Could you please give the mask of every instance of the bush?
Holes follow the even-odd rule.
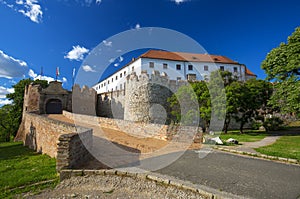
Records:
[[[257,130],[262,126],[262,122],[253,121],[252,124],[252,128],[253,130]]]
[[[278,117],[274,117],[270,118],[267,118],[263,124],[263,125],[267,131],[269,131],[278,130],[281,126],[282,128],[283,122],[284,124],[283,120],[282,120]]]

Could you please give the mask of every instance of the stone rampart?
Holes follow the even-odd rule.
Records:
[[[181,85],[187,85],[187,81],[181,81],[169,80],[167,76],[161,76],[158,71],[154,71],[150,76],[146,71],[142,71],[141,75],[137,77],[136,73],[131,73],[133,74],[127,76],[127,81],[126,88],[124,118],[131,121],[144,122],[156,123],[165,124],[167,118],[169,113],[169,105],[167,99],[172,96],[172,94],[176,92]]]
[[[44,116],[32,113],[25,112],[23,115],[22,126],[18,132],[15,140],[23,141],[24,145],[36,151],[41,153],[46,154],[57,159],[57,169],[66,168],[72,168],[76,165],[80,165],[86,161],[86,159],[90,157],[88,150],[92,147],[92,129],[81,127],[75,126],[75,125],[51,119]]]
[[[75,120],[73,121],[83,122],[90,125],[97,125],[99,124],[101,128],[107,128],[119,131],[121,131],[134,136],[143,138],[144,137],[152,137],[158,139],[167,140],[169,134],[168,129],[169,131],[169,126],[167,125],[156,124],[140,122],[135,122],[124,120],[108,118],[100,117],[87,116],[87,115],[74,114],[66,111],[63,111],[63,115],[70,119]]]
[[[80,114],[91,115],[96,115],[96,108],[97,98],[97,94],[95,90],[86,86],[83,86],[81,89],[80,86],[76,84],[76,85],[73,86],[72,95],[72,112]]]

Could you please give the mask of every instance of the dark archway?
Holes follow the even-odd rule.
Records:
[[[62,104],[61,100],[57,99],[52,99],[48,101],[46,105],[46,114],[62,114]]]

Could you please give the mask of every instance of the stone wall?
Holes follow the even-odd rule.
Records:
[[[73,121],[83,122],[92,125],[99,124],[101,128],[107,128],[115,130],[124,132],[131,135],[138,137],[151,137],[159,139],[166,140],[168,139],[169,131],[168,133],[169,127],[168,125],[154,124],[142,122],[135,122],[117,119],[89,116],[85,115],[75,114],[65,111],[63,111],[63,115],[70,119],[75,120]]]
[[[49,155],[51,157],[57,158],[57,169],[66,168],[72,168],[76,165],[79,165],[85,162],[90,156],[88,151],[92,146],[92,129],[76,126],[75,125],[51,119],[44,116],[32,113],[25,112],[23,115],[22,124],[19,130],[15,140],[18,141],[23,141],[24,145],[38,152]]]
[[[97,116],[96,115],[96,109],[97,99],[97,95],[95,90],[86,86],[84,86],[83,85],[82,90],[79,85],[75,85],[73,86],[72,95],[72,112],[80,114],[91,115]]]
[[[124,119],[125,101],[125,90],[118,90],[116,91],[110,92],[97,95],[97,116],[111,118],[120,119]]]
[[[93,140],[92,138],[93,134],[91,129],[85,130],[87,129],[81,129],[82,132],[78,133],[73,133],[60,135],[57,145],[57,164],[56,166],[57,170],[65,169],[70,168],[77,168],[87,161],[92,159],[92,156],[89,151],[92,149],[93,144]]]
[[[172,96],[172,94],[176,92],[180,86],[188,84],[186,81],[181,81],[169,80],[167,76],[161,76],[158,71],[155,71],[149,76],[146,71],[142,71],[140,77],[133,73],[127,77],[127,81],[126,88],[124,116],[125,120],[135,121],[140,122],[147,122],[165,124],[166,119],[168,118],[169,110],[169,105],[167,99]]]

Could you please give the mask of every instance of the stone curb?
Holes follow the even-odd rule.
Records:
[[[286,163],[295,164],[300,165],[300,160],[288,158],[284,158],[275,156],[271,156],[263,154],[254,153],[242,151],[220,147],[212,147],[215,149],[220,150],[226,152],[233,153],[237,154],[250,156],[264,159],[276,161]]]
[[[211,199],[216,199],[243,198],[243,197],[224,192],[219,191],[211,188],[206,187],[202,185],[197,185],[187,181],[180,180],[170,176],[167,176],[155,173],[137,173],[124,171],[114,170],[104,170],[106,169],[100,170],[79,170],[65,169],[60,171],[60,181],[71,178],[72,177],[81,176],[85,176],[108,175],[115,175],[125,177],[137,178],[145,180],[149,180],[169,186],[173,186],[179,189],[181,189],[191,191],[202,195],[203,197]]]

